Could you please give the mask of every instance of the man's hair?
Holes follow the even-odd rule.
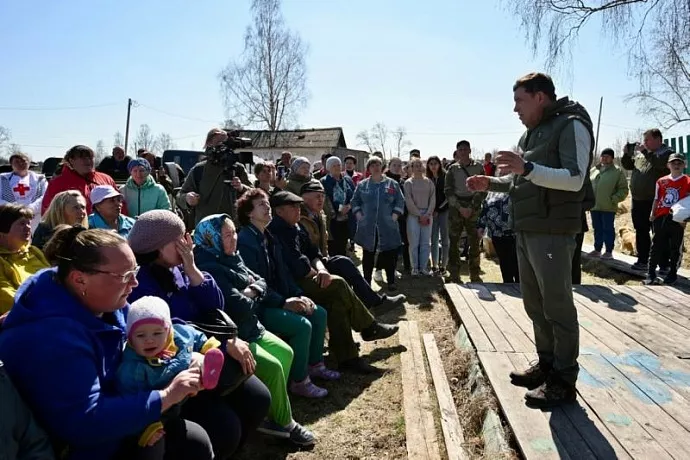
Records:
[[[555,87],[553,81],[549,75],[539,72],[532,72],[518,79],[513,86],[513,92],[520,88],[524,88],[527,93],[534,94],[538,92],[542,92],[553,101],[557,99],[555,91]]]
[[[259,162],[255,164],[254,169],[254,175],[258,176],[263,170],[263,169],[267,167],[271,168],[275,167],[273,163],[271,162]]]
[[[657,139],[663,139],[663,137],[661,131],[657,128],[646,130],[643,135],[644,137],[649,136],[650,136]]]
[[[465,147],[471,148],[470,142],[466,140],[460,140],[456,145],[456,149],[458,149],[462,146],[467,146]]]
[[[84,145],[76,145],[69,149],[66,153],[63,160],[63,164],[69,162],[67,161],[76,158],[89,157],[94,158],[95,154],[93,150],[89,147]]]
[[[415,149],[410,150],[409,155],[412,156],[420,156],[421,153],[420,150],[415,148]]]
[[[343,162],[344,163],[348,160],[352,160],[356,166],[357,163],[357,161],[356,157],[352,156],[353,155],[349,155],[344,157]]]
[[[244,226],[250,224],[250,219],[249,214],[253,211],[254,207],[253,201],[262,198],[268,199],[268,196],[264,190],[259,188],[253,188],[244,193],[237,201],[237,218],[240,226]]]
[[[8,203],[0,206],[0,233],[8,233],[13,223],[21,218],[32,219],[34,215],[33,211],[26,206],[15,203]]]

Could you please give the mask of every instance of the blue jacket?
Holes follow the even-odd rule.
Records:
[[[311,243],[309,236],[306,231],[297,224],[293,225],[289,225],[285,220],[278,216],[274,216],[267,228],[279,243],[282,251],[282,257],[286,264],[290,273],[295,280],[300,280],[306,277],[310,272],[312,268],[311,261],[322,257],[318,248]]]
[[[263,308],[281,308],[283,303],[282,297],[274,295],[276,291],[269,291],[265,281],[257,274],[248,269],[239,254],[217,256],[200,246],[195,246],[194,251],[195,259],[200,269],[207,271],[214,278],[225,297],[226,303],[225,310],[238,327],[238,337],[248,342],[255,342],[263,336],[265,329],[259,321],[258,317]],[[251,285],[258,295],[253,298],[245,296],[242,291]],[[252,284],[249,280],[250,276],[255,279]]]
[[[68,447],[68,459],[77,460],[107,459],[111,457],[125,438],[138,433],[161,417],[161,399],[158,391],[145,391],[124,395],[116,390],[116,373],[121,361],[124,342],[127,307],[98,318],[81,305],[76,298],[55,280],[56,269],[45,269],[32,276],[18,290],[13,307],[4,323],[0,337],[0,357],[13,381],[40,423],[59,447]]]
[[[303,291],[296,283],[283,259],[281,243],[266,229],[262,234],[254,225],[248,224],[241,229],[238,235],[238,250],[246,266],[252,271],[256,273],[266,281],[268,289],[283,297],[282,304],[286,298],[303,295]]]
[[[331,221],[336,221],[336,216],[339,215],[338,211],[340,206],[350,204],[356,187],[354,182],[350,176],[343,172],[341,181],[337,181],[330,173],[320,179],[325,189],[326,198],[331,202],[334,215],[329,217]],[[350,235],[353,236],[356,229],[356,221],[351,209],[348,213],[348,226]],[[340,184],[340,188],[335,186]]]
[[[403,214],[405,206],[403,194],[399,183],[385,176],[380,182],[376,183],[369,178],[363,180],[358,184],[351,203],[353,214],[362,213],[363,219],[357,222],[357,228],[354,241],[368,251],[373,252],[376,248],[376,236],[378,232],[378,250],[385,251],[396,249],[402,245],[398,222],[392,219],[393,214],[397,214],[399,219]]]
[[[118,218],[118,228],[117,233],[122,236],[126,238],[135,223],[135,219],[121,214]],[[89,228],[96,229],[100,229],[113,230],[104,220],[101,215],[95,212],[88,216],[88,222]]]
[[[128,298],[129,303],[145,296],[153,296],[162,298],[168,303],[172,317],[187,321],[199,320],[201,312],[224,308],[225,304],[223,294],[212,277],[207,273],[203,273],[204,277],[202,284],[196,287],[189,286],[189,278],[177,267],[172,268],[172,273],[174,280],[175,288],[172,292],[168,292],[155,280],[150,266],[142,266],[137,276],[138,285],[132,292]]]
[[[150,359],[140,356],[129,345],[125,346],[122,362],[117,371],[117,378],[118,388],[121,393],[134,393],[146,390],[159,390],[165,388],[173,379],[176,375],[185,370],[189,369],[192,359],[192,352],[200,352],[208,340],[205,334],[186,324],[173,324],[174,343],[178,350],[175,356],[166,360]]]

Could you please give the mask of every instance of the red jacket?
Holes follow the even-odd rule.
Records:
[[[45,214],[51,202],[55,195],[61,192],[69,190],[78,190],[86,199],[87,213],[92,214],[92,205],[89,198],[91,190],[98,185],[111,185],[117,190],[118,188],[115,182],[109,175],[99,172],[95,172],[88,177],[84,177],[78,174],[65,164],[60,175],[54,177],[50,180],[42,201],[41,214]],[[123,202],[122,214],[127,214],[126,203]]]

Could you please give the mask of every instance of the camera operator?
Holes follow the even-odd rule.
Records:
[[[235,220],[236,214],[236,201],[251,185],[245,168],[236,158],[231,146],[236,138],[230,138],[227,132],[219,128],[213,128],[207,135],[205,146],[206,160],[197,163],[189,172],[177,198],[177,204],[182,208],[194,212],[194,220],[196,224],[205,217],[212,214],[225,213],[229,215]]]

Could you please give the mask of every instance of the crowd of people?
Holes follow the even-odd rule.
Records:
[[[476,162],[467,139],[456,144],[452,162],[432,155],[424,161],[416,148],[406,162],[374,152],[358,172],[356,158],[325,155],[316,164],[285,151],[278,162],[257,161],[252,184],[242,163],[229,164],[218,151],[229,135],[218,128],[207,133],[205,159],[190,170],[176,195],[156,158],[145,150],[132,160],[119,146],[96,169],[93,150],[80,144],[66,151],[59,173],[50,180],[29,170],[29,157],[17,153],[9,159],[14,171],[1,175],[0,232],[0,405],[12,408],[8,419],[19,426],[11,444],[0,446],[0,454],[32,449],[48,458],[185,458],[206,459],[231,457],[255,430],[300,446],[314,445],[317,437],[293,417],[291,397],[328,398],[325,382],[338,382],[344,373],[377,374],[382,371],[361,358],[352,330],[365,342],[392,337],[399,328],[378,318],[407,300],[397,292],[399,277],[440,276],[459,283],[462,253],[467,257],[470,282],[481,282],[481,240],[491,239],[505,283],[520,283],[525,308],[534,325],[539,363],[510,376],[514,384],[530,388],[525,399],[539,408],[574,401],[579,337],[571,285],[579,283],[579,257],[589,211],[594,232],[594,257],[613,258],[617,207],[628,195],[628,182],[611,149],[603,149],[594,165],[592,121],[583,106],[566,98],[557,99],[550,77],[532,73],[515,82],[515,110],[528,130],[519,142],[520,152],[499,152]],[[647,271],[646,284],[676,282],[685,224],[673,221],[671,207],[690,194],[690,178],[684,174],[685,156],[671,152],[657,129],[646,131],[643,142],[626,149],[620,163],[632,172],[633,220],[637,234],[638,268]],[[355,243],[362,249],[362,271],[352,261]]]

